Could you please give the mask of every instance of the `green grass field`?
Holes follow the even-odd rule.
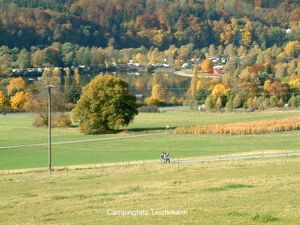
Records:
[[[164,165],[156,163],[122,166],[117,164],[112,167],[105,167],[97,169],[83,170],[55,171],[51,176],[47,173],[33,173],[1,175],[0,180],[0,225],[13,225],[17,224],[28,225],[44,224],[59,225],[95,224],[112,225],[147,225],[151,224],[162,225],[197,225],[261,225],[265,224],[280,225],[298,225],[300,220],[300,174],[300,158],[249,160],[221,163],[180,165],[179,169],[176,164]],[[150,215],[138,216],[113,216],[108,214],[119,210],[126,211],[145,210]],[[156,211],[171,210],[186,211],[187,215],[152,215],[151,209]]]
[[[170,132],[167,134],[157,134],[149,136],[105,141],[99,141],[53,145],[53,162],[54,166],[59,166],[79,164],[101,163],[140,160],[149,160],[158,159],[161,152],[165,151],[169,152],[172,158],[197,157],[226,154],[243,153],[247,153],[253,151],[295,151],[300,150],[299,131],[271,134],[244,136],[233,136],[213,135],[205,136],[177,135]],[[157,132],[165,132],[165,128],[168,123],[172,129],[178,126],[189,125],[212,124],[263,120],[270,119],[279,119],[300,116],[300,111],[277,111],[273,112],[235,113],[210,113],[188,112],[167,112],[156,114],[142,114],[138,115],[132,124],[128,127],[126,131],[113,135],[87,136],[80,134],[77,129],[73,128],[69,129],[53,129],[53,143],[64,141],[71,141],[106,138],[111,137],[127,137],[131,135],[138,135]],[[12,169],[42,167],[47,167],[47,129],[43,128],[33,128],[31,124],[32,122],[32,117],[27,115],[19,116],[9,116],[0,116],[0,169]],[[19,145],[26,145],[18,148],[3,148],[10,146],[17,146]],[[41,146],[30,146],[33,144],[41,144],[46,144]]]

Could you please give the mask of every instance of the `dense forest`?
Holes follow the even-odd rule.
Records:
[[[280,45],[286,40],[299,38],[299,21],[300,13],[299,0],[244,0],[240,1],[236,0],[174,0],[170,1],[162,0],[56,0],[5,0],[0,3],[0,44],[12,48],[16,47],[30,50],[32,46],[46,47],[55,42],[64,43],[68,42],[82,46],[106,47],[112,44],[116,49],[144,47],[156,47],[163,51],[173,44],[177,47],[191,43],[197,48],[207,47],[211,44],[218,45],[231,43],[248,47],[255,42],[265,49],[275,44]],[[288,27],[294,30],[292,35],[286,36],[285,31]]]
[[[185,97],[172,94],[161,94],[160,102],[169,102],[171,97],[182,98],[174,103],[182,102],[187,96],[198,103],[207,100],[207,105],[223,107],[237,96],[237,107],[250,105],[252,108],[257,97],[276,98],[281,106],[300,93],[300,0],[155,0],[2,0],[0,4],[0,76],[9,77],[17,68],[20,74],[27,68],[61,67],[72,68],[71,75],[75,74],[75,67],[106,69],[136,63],[148,69],[157,63],[163,63],[172,70],[181,69],[183,64],[192,62],[192,66],[203,69],[203,61],[210,59],[218,59],[211,66],[222,64],[225,72],[219,81],[211,80],[205,81],[196,74],[202,70],[195,70],[190,89]],[[143,89],[160,91],[158,86],[165,89],[172,88],[165,82],[166,78],[156,79],[152,82],[139,78],[130,84],[133,89]],[[0,90],[5,94],[10,78],[0,81]],[[259,104],[265,101],[261,99]]]

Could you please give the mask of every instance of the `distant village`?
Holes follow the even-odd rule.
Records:
[[[119,64],[114,61],[108,69],[105,65],[100,66],[96,68],[91,66],[81,65],[77,67],[73,66],[69,67],[54,67],[57,68],[64,72],[68,69],[71,69],[71,71],[75,71],[77,68],[80,73],[86,74],[90,72],[94,73],[109,72],[119,72],[126,73],[129,75],[134,75],[139,76],[145,74],[147,66],[149,69],[149,65],[138,62],[132,59],[133,60],[129,60],[127,64]],[[187,61],[180,61],[180,68],[176,68],[170,63],[169,63],[167,59],[163,59],[160,63],[154,63],[150,64],[150,70],[146,71],[149,73],[154,72],[159,69],[162,69],[169,72],[173,70],[187,70],[191,69],[196,65],[201,63],[201,58],[191,59]],[[12,70],[12,77],[21,76],[27,78],[30,80],[35,80],[39,78],[47,67],[43,68],[24,68],[26,69],[14,68]],[[224,74],[224,66],[230,58],[228,57],[209,57],[208,60],[212,61],[213,67],[212,71],[207,72],[212,75],[219,75],[219,76]]]

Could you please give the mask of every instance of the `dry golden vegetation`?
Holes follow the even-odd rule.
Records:
[[[272,120],[267,120],[251,122],[234,123],[209,125],[193,126],[179,127],[175,130],[177,134],[191,134],[195,135],[208,134],[214,134],[237,135],[246,135],[257,134],[270,133],[290,131],[296,130],[300,130],[300,118],[288,118],[290,119]]]

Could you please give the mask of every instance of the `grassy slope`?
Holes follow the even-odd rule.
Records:
[[[111,224],[138,225],[149,224],[172,224],[233,225],[243,224],[252,225],[270,224],[275,225],[298,225],[300,220],[300,175],[300,158],[288,158],[290,159],[254,160],[249,160],[230,163],[197,164],[180,166],[179,171],[176,165],[168,165],[150,164],[127,167],[116,167],[82,171],[56,172],[50,176],[46,173],[40,173],[13,175],[1,175],[0,182],[0,194],[0,224],[6,225],[15,224],[101,224],[106,225]],[[163,216],[117,217],[107,215],[107,209],[120,210],[147,210],[152,209],[159,210],[188,210],[188,216]]]
[[[219,135],[203,136],[176,135],[172,134],[165,135],[151,136],[125,140],[119,140],[100,142],[94,142],[60,145],[53,146],[54,165],[66,165],[136,160],[157,159],[162,151],[168,151],[173,158],[186,157],[192,157],[242,152],[254,150],[256,151],[263,150],[298,150],[300,146],[299,139],[300,132],[289,132],[254,136],[223,136]],[[169,112],[157,114],[140,114],[128,128],[132,135],[139,134],[144,131],[160,130],[164,130],[167,123],[172,127],[185,125],[208,124],[275,119],[291,117],[300,115],[300,112],[268,112],[246,113],[232,113],[228,114],[187,112]],[[27,116],[19,116],[3,117],[0,117],[0,147],[14,145],[38,143],[47,143],[47,130],[42,128],[40,129],[32,128],[31,123],[31,118]],[[37,167],[42,167],[47,165],[47,146],[32,146],[13,149],[0,149],[0,169],[7,169]],[[82,135],[75,129],[62,129],[53,131],[53,142],[83,139],[104,138],[112,135],[96,136],[86,136]],[[121,133],[113,136],[123,136],[127,134]]]

